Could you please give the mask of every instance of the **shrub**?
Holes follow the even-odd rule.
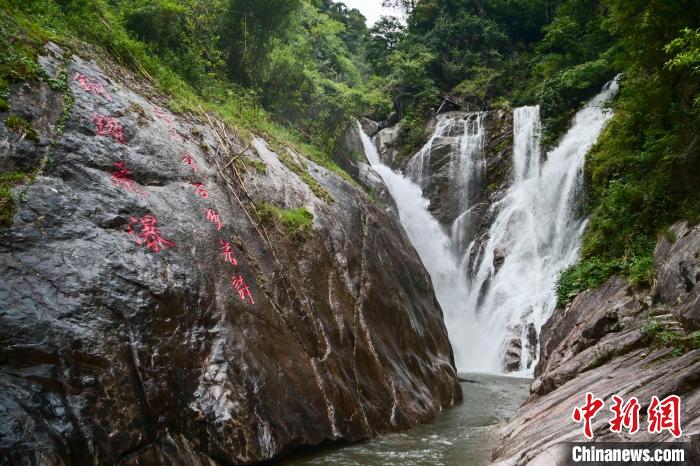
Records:
[[[5,119],[5,123],[7,127],[11,129],[17,133],[22,137],[24,137],[29,140],[36,141],[40,140],[38,134],[29,121],[22,117],[17,115],[10,115]]]
[[[256,210],[261,220],[269,225],[275,225],[276,222],[280,222],[285,228],[290,237],[297,239],[306,237],[312,231],[314,220],[313,214],[304,207],[293,209],[283,209],[269,203],[261,203],[256,205]]]
[[[561,272],[556,284],[557,304],[558,307],[564,307],[577,295],[587,289],[596,287],[603,283],[607,278],[621,270],[620,264],[616,261],[607,262],[597,258],[587,260],[583,260],[578,263],[567,268]]]

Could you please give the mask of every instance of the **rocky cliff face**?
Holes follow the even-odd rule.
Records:
[[[397,160],[399,125],[382,128],[378,124],[374,140],[384,163],[406,173],[417,183],[421,185],[424,195],[430,202],[429,209],[446,230],[452,232],[455,243],[464,243],[465,248],[473,239],[477,240],[475,253],[484,241],[495,212],[490,207],[502,197],[510,181],[513,141],[513,125],[512,112],[502,111],[480,112],[449,112],[428,123],[427,131],[434,133],[424,148],[416,155],[406,160]]]
[[[313,445],[328,440],[356,441],[384,432],[407,428],[429,419],[461,398],[445,329],[429,278],[397,221],[350,183],[290,150],[254,137],[249,147],[228,128],[214,119],[174,114],[158,106],[154,91],[120,67],[63,56],[54,46],[42,63],[53,77],[66,70],[75,105],[64,111],[64,95],[37,82],[15,86],[9,100],[11,111],[26,118],[37,130],[36,142],[0,124],[4,144],[0,148],[0,164],[4,170],[37,171],[34,180],[14,189],[18,204],[10,227],[0,229],[0,452],[3,464],[22,465],[189,465],[249,463],[271,459],[299,445]]]
[[[637,397],[641,405],[641,413],[645,414],[652,396],[662,399],[673,394],[682,397],[682,441],[689,441],[700,450],[700,298],[700,227],[679,223],[672,228],[671,233],[658,244],[655,255],[657,278],[653,291],[636,291],[623,279],[613,278],[597,289],[582,293],[564,310],[558,309],[544,326],[541,336],[541,353],[529,399],[514,419],[501,429],[502,445],[495,453],[495,461],[504,464],[552,465],[564,460],[568,453],[561,442],[584,441],[580,425],[573,422],[571,416],[575,407],[583,405],[586,391],[606,401],[605,414],[594,417],[593,428],[596,441],[672,441],[671,433],[651,434],[646,431],[645,419],[641,419],[642,427],[634,436],[611,433],[608,425],[612,395],[619,395],[626,400],[633,396]]]

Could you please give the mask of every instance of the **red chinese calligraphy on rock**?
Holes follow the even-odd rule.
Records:
[[[255,303],[252,295],[250,291],[249,287],[242,276],[238,275],[232,277],[231,282],[234,288],[237,292],[240,299],[244,301],[248,301],[251,305]]]
[[[591,392],[586,393],[586,404],[582,407],[576,407],[573,412],[572,415],[573,420],[578,423],[583,422],[584,424],[584,435],[589,439],[593,438],[592,428],[591,423],[596,414],[603,408],[604,404],[603,400],[595,397]]]
[[[118,142],[122,144],[126,144],[123,128],[120,122],[117,118],[104,116],[94,113],[91,118],[91,121],[96,124],[97,134],[100,135],[110,137]]]
[[[217,231],[221,229],[223,225],[222,221],[218,212],[214,211],[210,208],[208,208],[206,212],[206,219],[217,226]]]
[[[183,163],[190,166],[195,174],[198,170],[198,167],[196,162],[193,158],[193,157],[190,153],[186,151],[183,155],[182,158]]]
[[[195,194],[200,197],[204,199],[208,199],[209,198],[209,194],[202,183],[193,183],[192,186],[196,188],[195,190]]]
[[[681,425],[681,415],[680,410],[681,398],[675,395],[671,395],[660,401],[658,397],[653,396],[648,410],[648,433],[660,433],[664,430],[669,431],[675,438],[679,438],[682,434]]]
[[[171,128],[169,132],[169,133],[171,140],[177,141],[178,142],[183,143],[184,141],[183,137],[173,128]]]
[[[167,115],[164,113],[162,109],[158,106],[154,107],[154,112],[158,118],[159,119],[166,122],[167,126],[168,125],[172,124],[173,120]]]
[[[147,215],[140,218],[131,217],[128,229],[127,231],[131,234],[136,235],[136,243],[139,245],[144,245],[157,253],[163,250],[171,247],[175,247],[176,244],[162,237],[160,231],[156,226],[157,222],[157,218],[152,215]],[[140,231],[136,231],[134,227],[139,228],[140,226]]]
[[[628,429],[630,434],[635,434],[639,429],[639,417],[640,405],[636,397],[630,398],[624,405],[621,397],[615,395],[612,397],[613,401],[613,405],[611,409],[615,416],[610,422],[610,429],[612,432],[621,433],[624,428]]]
[[[133,179],[133,175],[131,171],[126,169],[126,163],[122,161],[120,162],[115,162],[114,166],[116,170],[111,174],[111,180],[114,185],[123,189],[129,191],[148,197],[148,193],[139,188]]]
[[[73,79],[78,82],[82,89],[87,92],[95,95],[99,95],[105,98],[111,102],[112,100],[111,96],[107,93],[103,85],[96,80],[92,80],[80,72],[76,72]]]
[[[224,261],[233,265],[236,266],[239,265],[233,255],[231,243],[221,240],[221,251],[224,257]]]

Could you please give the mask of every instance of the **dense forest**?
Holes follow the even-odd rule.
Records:
[[[564,272],[559,283],[560,304],[617,272],[629,276],[641,287],[653,279],[651,254],[656,240],[674,220],[686,219],[696,223],[700,216],[700,32],[700,3],[693,0],[404,0],[385,2],[405,9],[406,21],[385,17],[369,29],[361,13],[332,0],[1,0],[0,40],[4,51],[0,61],[0,107],[8,107],[4,99],[12,82],[45,79],[35,61],[36,52],[50,39],[82,55],[98,46],[149,79],[170,98],[171,107],[180,111],[214,111],[244,133],[256,132],[298,146],[317,161],[338,171],[329,156],[354,117],[364,116],[401,123],[401,143],[405,156],[419,148],[426,138],[426,122],[441,104],[445,92],[458,97],[472,110],[506,109],[529,104],[541,104],[544,147],[551,147],[566,128],[573,113],[605,83],[621,73],[622,90],[616,102],[614,119],[590,154],[586,164],[588,224],[580,263]],[[15,178],[5,178],[1,187],[6,195]]]

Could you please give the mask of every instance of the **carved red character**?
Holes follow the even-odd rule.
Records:
[[[166,122],[166,124],[170,125],[172,123],[172,119],[167,115],[164,113],[162,109],[158,106],[154,107],[154,111],[157,117],[162,120]]]
[[[120,162],[115,162],[114,166],[116,170],[111,174],[111,180],[114,185],[127,191],[131,191],[144,196],[148,196],[148,193],[140,189],[137,184],[133,180],[133,175],[131,171],[126,169],[126,164],[122,161]]]
[[[107,99],[111,102],[112,100],[111,96],[107,93],[102,84],[95,80],[92,80],[86,76],[81,73],[76,72],[73,79],[78,82],[82,89],[87,92],[97,95],[101,95]]]
[[[251,304],[255,304],[254,300],[250,291],[249,287],[242,276],[233,276],[231,280],[233,286],[236,290],[240,299],[244,301],[248,300],[247,301]]]
[[[639,429],[639,417],[640,405],[636,397],[630,398],[627,402],[623,404],[623,399],[616,395],[612,397],[614,403],[611,409],[616,416],[610,421],[610,429],[612,432],[621,433],[623,428],[627,428],[630,434],[635,434]]]
[[[162,237],[158,228],[156,227],[157,221],[156,217],[152,215],[146,215],[141,218],[131,217],[127,232],[137,235],[136,242],[139,245],[145,244],[148,248],[153,250],[157,253],[162,250],[172,247],[176,247],[174,243]],[[134,226],[141,228],[139,232],[135,231]]]
[[[169,133],[171,140],[174,140],[181,143],[185,141],[184,140],[177,131],[173,128],[171,128],[169,132]]]
[[[190,166],[192,168],[193,172],[197,172],[198,171],[198,167],[196,162],[193,158],[193,157],[190,153],[186,151],[183,155],[182,157],[182,161],[186,164]]]
[[[648,433],[659,433],[667,429],[675,438],[679,438],[682,434],[681,425],[681,416],[680,412],[681,398],[675,395],[671,395],[660,401],[657,396],[653,396],[648,411]]]
[[[95,123],[98,135],[107,136],[123,144],[126,144],[123,128],[120,122],[117,118],[104,116],[94,113],[91,118],[91,121]]]
[[[203,184],[201,183],[193,183],[192,186],[196,187],[195,194],[198,196],[204,199],[208,199],[209,195],[207,190],[205,189]]]
[[[218,212],[214,211],[210,208],[208,208],[206,212],[206,219],[217,226],[217,231],[221,229],[223,225]]]
[[[604,404],[603,400],[595,397],[592,393],[588,392],[586,395],[586,404],[582,407],[576,407],[573,412],[572,415],[573,420],[578,423],[584,422],[584,434],[588,439],[592,439],[593,437],[591,422],[599,410],[603,408]]]
[[[221,250],[224,257],[224,261],[229,263],[235,266],[239,265],[238,264],[236,260],[233,256],[232,248],[230,242],[226,242],[222,240],[221,243]]]

